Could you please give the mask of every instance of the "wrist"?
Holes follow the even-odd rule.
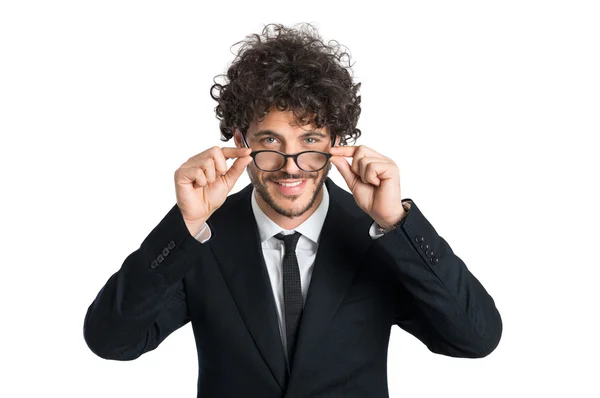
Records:
[[[201,220],[197,220],[192,222],[184,221],[186,226],[188,229],[191,235],[195,237],[203,228],[204,224],[205,224],[206,220],[202,219]]]
[[[403,210],[400,216],[395,217],[392,221],[383,222],[379,222],[375,220],[375,226],[378,233],[386,233],[397,228],[402,222],[408,213],[410,209],[410,204],[405,201],[402,205]]]

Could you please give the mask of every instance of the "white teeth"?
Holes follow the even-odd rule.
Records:
[[[300,185],[303,182],[301,181],[293,183],[279,183],[280,185],[288,187],[291,187]]]

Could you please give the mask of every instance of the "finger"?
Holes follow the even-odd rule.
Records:
[[[334,146],[336,147],[331,147],[330,146],[329,151],[332,155],[339,156],[349,157],[353,157],[355,152],[358,148],[358,146]]]
[[[331,154],[339,156],[351,157],[355,158],[368,157],[375,157],[382,158],[386,159],[387,158],[374,150],[364,145],[358,146],[341,146],[333,147],[329,148]]]
[[[235,158],[248,155],[251,151],[249,148],[222,148],[215,146],[201,153],[196,155],[188,160],[189,167],[199,167],[203,169],[210,183],[218,176],[222,176],[227,172],[228,168],[226,161],[229,158]],[[215,177],[211,178],[214,173]],[[214,172],[210,169],[214,169]]]
[[[212,158],[214,163],[214,167],[217,174],[217,176],[221,176],[225,174],[226,173],[228,168],[227,166],[226,159],[222,151],[222,149],[217,147]]]
[[[365,183],[368,183],[366,173],[367,169],[367,165],[375,160],[374,158],[364,157],[358,159],[354,157],[351,168],[354,173],[360,176],[361,180]]]
[[[381,158],[373,157],[364,157],[357,160],[355,159],[352,164],[352,170],[361,177],[361,180],[366,183],[369,182],[369,177],[377,177],[377,174],[373,175],[373,171],[368,168],[371,163],[378,163],[387,164],[392,163]],[[377,183],[379,182],[377,178]]]
[[[374,185],[379,187],[381,180],[385,179],[390,178],[391,174],[390,170],[392,166],[390,163],[384,162],[372,161],[366,165],[363,175],[363,181]]]
[[[208,149],[189,158],[187,162],[188,163],[195,166],[198,166],[199,161],[211,157],[215,157],[218,155],[224,156],[226,158],[234,158],[248,154],[249,148],[225,147],[214,146]]]
[[[223,153],[222,148],[215,146],[206,151],[201,154],[203,155],[195,159],[193,163],[197,165],[206,171],[208,171],[207,176],[211,182],[215,180],[210,178],[210,175],[215,174],[215,177],[224,175],[227,171],[228,167],[227,168],[226,158]],[[214,169],[214,172],[210,171],[211,168]]]
[[[351,166],[345,158],[341,156],[331,156],[330,160],[336,167],[346,182],[349,188],[352,190],[355,184],[359,177],[351,170]]]
[[[207,183],[211,183],[215,180],[216,176],[215,163],[215,159],[213,158],[208,158],[202,168],[206,177],[207,181]]]
[[[250,148],[226,147],[222,147],[224,148],[221,148],[222,153],[226,159],[229,159],[238,158],[242,156],[246,156],[250,154],[251,150]]]
[[[175,183],[179,185],[191,184],[193,187],[195,181],[199,185],[205,185],[205,178],[203,170],[197,167],[193,167],[188,165],[184,163],[180,168],[176,170],[174,177]]]
[[[230,168],[224,176],[223,176],[227,184],[229,191],[233,188],[236,182],[245,169],[248,164],[253,160],[251,156],[244,156],[236,159]]]
[[[205,174],[203,170],[199,168],[194,168],[193,171],[194,182],[200,187],[207,185],[207,180]]]
[[[373,158],[369,158],[363,155],[360,157],[355,157],[352,159],[351,168],[354,173],[360,176],[364,183],[365,182],[364,178],[364,174],[365,167],[368,162],[373,161]]]

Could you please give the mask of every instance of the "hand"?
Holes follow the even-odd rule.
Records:
[[[397,223],[406,213],[402,205],[400,187],[399,169],[394,161],[365,146],[339,146],[329,148],[329,152],[333,155],[330,159],[342,175],[351,191],[358,206],[382,227],[387,228]],[[351,165],[344,157],[353,157]]]
[[[236,182],[248,164],[252,162],[251,149],[247,148],[219,147],[215,146],[190,158],[177,169],[174,176],[176,190],[177,204],[182,214],[187,227],[192,235],[197,234],[204,223],[224,202]],[[237,158],[227,171],[226,159]]]

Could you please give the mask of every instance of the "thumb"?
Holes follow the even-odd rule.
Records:
[[[330,160],[336,167],[350,188],[354,186],[357,177],[351,169],[349,162],[342,156],[331,156]]]
[[[253,158],[250,156],[246,156],[237,158],[229,169],[224,176],[226,182],[229,190],[233,188],[236,182],[243,172],[248,164],[252,162]]]

